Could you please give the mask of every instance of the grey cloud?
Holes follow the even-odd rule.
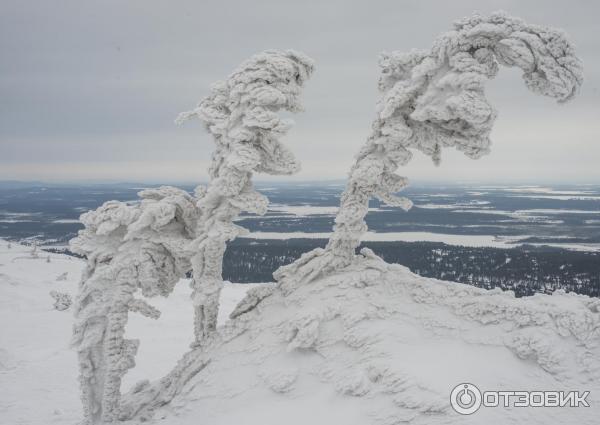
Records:
[[[226,77],[242,60],[265,48],[295,48],[315,57],[318,69],[304,91],[305,112],[293,118],[297,124],[286,140],[302,162],[304,171],[296,178],[344,177],[354,154],[368,133],[377,99],[377,55],[382,51],[428,48],[436,35],[451,28],[452,21],[475,11],[486,13],[501,9],[534,23],[564,28],[575,42],[584,61],[586,78],[580,98],[565,106],[528,94],[517,71],[505,70],[490,84],[489,97],[500,112],[491,155],[485,159],[485,168],[469,162],[473,179],[502,175],[509,151],[544,144],[547,152],[544,160],[514,165],[516,175],[550,178],[565,158],[573,164],[575,179],[600,179],[596,164],[600,158],[600,147],[593,143],[599,102],[600,62],[597,19],[600,3],[585,1],[554,2],[540,1],[282,1],[126,1],[5,1],[0,8],[0,179],[11,178],[103,178],[103,166],[107,178],[156,177],[158,162],[182,165],[162,167],[166,177],[202,176],[212,148],[211,140],[198,123],[181,129],[173,125],[173,118],[208,93],[211,82]],[[436,170],[425,162],[412,172],[421,179],[463,170],[464,160],[452,157]],[[545,136],[524,140],[533,127]],[[114,164],[136,163],[135,174],[128,173],[128,167]],[[585,147],[585,161],[572,146]],[[569,141],[558,134],[570,134]],[[72,164],[91,164],[81,168]]]

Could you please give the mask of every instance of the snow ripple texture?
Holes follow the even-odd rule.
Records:
[[[541,424],[554,423],[594,424],[598,413],[592,408],[482,408],[472,418],[459,415],[450,408],[449,395],[452,388],[462,382],[472,382],[484,390],[591,390],[590,403],[600,402],[600,300],[561,292],[518,299],[510,292],[484,289],[419,277],[402,266],[386,264],[366,248],[353,264],[331,276],[313,281],[288,293],[275,286],[267,285],[250,290],[228,323],[215,334],[209,347],[189,352],[171,374],[158,383],[144,383],[124,400],[130,418],[152,420],[161,423],[195,424],[199,421],[212,424],[252,423],[271,424],[410,424],[515,423]]]

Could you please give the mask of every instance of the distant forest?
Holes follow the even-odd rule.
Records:
[[[369,242],[364,244],[388,262],[402,264],[418,275],[444,280],[460,282],[488,289],[497,287],[514,291],[517,297],[532,295],[536,293],[550,293],[557,289],[596,297],[600,296],[600,253],[572,251],[558,248],[525,246],[509,249],[455,246],[432,242]],[[228,246],[224,260],[224,279],[234,282],[268,282],[273,280],[272,274],[279,266],[291,263],[303,253],[316,247],[325,247],[326,240],[303,239],[269,240],[237,239]]]
[[[387,262],[401,264],[407,267],[416,274],[441,280],[454,281],[488,289],[499,287],[504,290],[512,290],[517,297],[528,296],[538,293],[551,293],[558,289],[600,298],[600,252],[575,251],[545,246],[524,246],[508,249],[457,246],[434,242],[398,242],[367,242],[362,245],[370,248]],[[327,241],[314,239],[260,240],[240,238],[229,244],[224,258],[223,279],[238,283],[273,282],[272,273],[281,266],[292,262],[302,254],[316,247],[324,247]],[[69,251],[49,248],[44,250],[78,256]]]

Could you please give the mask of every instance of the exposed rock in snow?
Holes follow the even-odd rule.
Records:
[[[241,211],[262,215],[267,212],[268,198],[254,190],[251,179],[254,172],[263,172],[269,174],[291,174],[297,172],[300,166],[294,156],[279,140],[290,129],[292,121],[278,117],[277,111],[299,112],[302,108],[299,95],[302,87],[313,71],[313,60],[298,52],[269,50],[255,55],[245,62],[225,80],[214,84],[210,95],[202,100],[194,110],[180,114],[176,122],[180,123],[195,116],[204,122],[207,130],[213,135],[216,147],[209,172],[211,181],[205,193],[199,194],[198,206],[201,212],[195,239],[190,248],[194,253],[192,258],[193,274],[193,300],[195,308],[195,343],[200,344],[216,327],[222,281],[222,262],[227,242],[247,231],[233,223]]]
[[[529,424],[572,423],[591,425],[597,423],[600,388],[600,300],[572,294],[558,293],[517,299],[511,292],[492,291],[419,277],[401,266],[387,264],[366,249],[351,265],[326,278],[317,279],[287,293],[276,287],[250,291],[240,305],[246,307],[215,334],[207,346],[188,352],[169,376],[156,384],[145,383],[124,398],[125,416],[148,419],[157,423],[197,424],[199,420],[212,425],[247,424],[401,424],[525,423]],[[590,408],[482,408],[472,417],[461,416],[451,409],[449,399],[452,388],[463,382],[472,382],[484,390],[571,390],[590,391]]]
[[[533,92],[565,102],[576,96],[583,79],[582,65],[571,44],[561,30],[529,24],[498,11],[488,17],[474,15],[456,22],[453,30],[438,37],[430,50],[413,50],[407,53],[397,52],[383,54],[380,59],[381,74],[379,88],[382,94],[369,138],[360,151],[350,173],[335,221],[334,232],[325,250],[318,249],[306,254],[296,262],[280,269],[275,276],[278,281],[285,276],[301,283],[349,264],[367,228],[364,218],[368,211],[369,198],[375,197],[387,204],[405,209],[412,208],[411,200],[393,195],[407,186],[409,180],[396,174],[396,170],[410,161],[414,149],[431,157],[436,164],[440,163],[442,147],[454,147],[475,159],[489,152],[491,132],[497,113],[485,97],[485,83],[496,76],[500,65],[521,68],[526,86]]]

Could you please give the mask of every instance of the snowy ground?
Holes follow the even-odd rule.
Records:
[[[166,385],[152,385],[127,397],[126,406],[134,411],[140,406],[151,406],[150,413],[141,412],[136,418],[149,417],[156,424],[194,425],[201,423],[216,425],[246,424],[393,425],[532,424],[597,425],[600,409],[600,300],[572,294],[539,295],[517,299],[511,292],[489,291],[456,283],[423,278],[398,265],[388,265],[376,257],[360,261],[332,276],[295,287],[274,288],[272,294],[252,291],[239,309],[241,315],[225,324],[208,349],[191,351],[165,381]],[[461,416],[450,408],[450,392],[456,385],[466,382],[475,384],[483,391],[591,391],[588,400],[592,407],[483,407],[471,416]],[[179,388],[173,399],[173,388]]]
[[[75,295],[79,278],[84,265],[83,261],[69,256],[39,252],[38,259],[31,256],[32,248],[13,244],[9,250],[6,241],[0,240],[0,425],[22,425],[74,424],[81,419],[81,412],[77,379],[77,364],[76,355],[69,347],[73,317],[71,310],[60,312],[53,308],[53,299],[48,295],[52,289]],[[142,379],[156,379],[167,373],[183,353],[188,350],[192,335],[192,311],[187,282],[182,280],[168,299],[153,299],[149,301],[163,312],[157,322],[132,313],[127,330],[129,337],[139,338],[141,343],[136,366],[124,379],[124,389]],[[249,288],[257,285],[226,284],[223,293],[220,320],[223,321]],[[66,272],[66,280],[56,280]]]
[[[227,284],[223,292],[220,333],[206,352],[192,351],[175,375],[185,383],[171,402],[152,413],[151,422],[177,425],[205,423],[212,425],[254,424],[389,425],[404,423],[423,424],[535,424],[596,425],[600,406],[600,301],[582,296],[563,294],[516,299],[510,294],[418,277],[403,268],[371,259],[341,274],[300,287],[286,295],[277,289],[247,313],[225,323],[225,318],[252,285]],[[75,355],[69,346],[73,313],[54,311],[48,292],[52,289],[74,294],[83,262],[67,256],[43,253],[37,258],[31,258],[31,248],[15,245],[10,249],[0,239],[0,424],[73,425],[81,419]],[[132,314],[128,328],[129,336],[142,339],[136,367],[124,379],[124,391],[140,379],[154,380],[167,374],[187,349],[192,336],[192,315],[188,285],[182,280],[170,298],[151,300],[164,314],[157,322]],[[589,408],[482,408],[472,416],[460,416],[449,407],[450,388],[464,381],[474,383],[484,390],[570,390],[591,391]],[[194,366],[209,359],[209,365],[200,371]],[[56,279],[67,271],[66,281]]]

